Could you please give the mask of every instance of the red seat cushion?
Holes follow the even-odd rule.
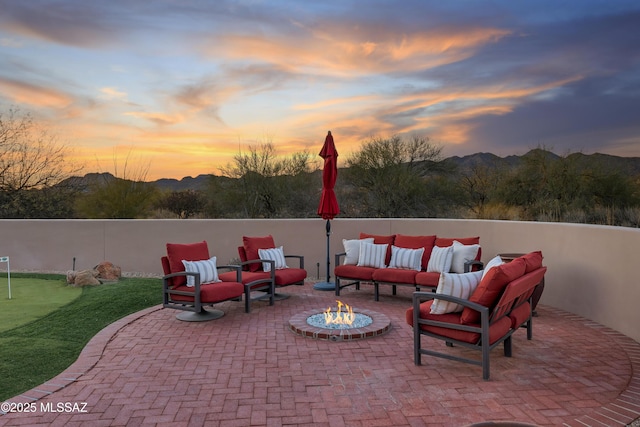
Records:
[[[284,269],[275,270],[275,286],[287,286],[296,283],[303,282],[307,276],[306,270],[298,268],[288,268]],[[254,272],[242,271],[241,276],[242,283],[245,284],[256,280],[269,279],[271,276],[269,272],[260,271]],[[219,275],[220,280],[227,281],[235,281],[236,277],[236,272],[226,272]]]
[[[375,235],[364,233],[360,233],[360,239],[369,238],[374,238],[374,244],[388,244],[385,260],[385,265],[389,265],[391,257],[391,247],[394,243],[395,235]]]
[[[244,287],[241,283],[235,282],[216,282],[218,283],[202,284],[200,290],[201,302],[204,304],[215,303],[239,297],[243,295],[244,291]],[[171,299],[176,301],[194,302],[194,297],[192,296],[180,295],[171,294]],[[185,286],[179,286],[171,290],[189,292],[193,293],[195,289],[194,287],[189,287]]]
[[[304,281],[307,275],[306,270],[298,268],[287,268],[275,270],[275,286],[286,286]]]
[[[497,302],[505,287],[512,281],[523,275],[525,270],[525,262],[522,258],[518,258],[510,262],[491,268],[485,275],[476,289],[469,298],[470,301],[475,302],[486,307],[492,308]],[[480,318],[480,313],[466,306],[461,315],[461,322],[465,324],[474,324],[479,322]]]
[[[272,235],[261,237],[251,237],[243,236],[243,244],[246,254],[247,260],[252,260],[260,258],[258,252],[259,249],[264,249],[275,248],[275,244]],[[262,270],[262,263],[253,263],[249,265],[249,270],[254,272]]]
[[[257,280],[270,278],[270,273],[262,271],[255,272],[243,271],[241,273],[241,282],[244,284]],[[219,273],[219,279],[226,282],[232,282],[236,281],[237,276],[235,271]]]
[[[514,309],[509,313],[509,317],[511,320],[513,329],[517,328],[528,320],[531,314],[531,306],[528,301]]]
[[[340,265],[335,267],[334,274],[336,277],[353,279],[367,281],[372,281],[373,272],[377,269],[370,267],[366,267],[351,265]]]
[[[423,286],[427,286],[436,288],[438,286],[440,277],[440,273],[436,272],[418,272],[415,277],[415,281],[416,285]]]
[[[436,239],[436,235],[428,236],[411,236],[399,234],[395,236],[394,245],[398,247],[414,249],[425,248],[422,259],[422,270],[426,270],[431,253],[435,244]]]
[[[404,284],[414,284],[415,277],[418,272],[414,270],[403,269],[393,268],[385,268],[381,269],[376,269],[373,273],[372,277],[374,281]]]
[[[173,273],[185,271],[185,268],[181,260],[194,261],[209,260],[210,258],[206,240],[201,242],[188,244],[178,244],[168,243],[166,244],[167,256],[169,263],[170,272]],[[181,276],[173,278],[172,283],[175,286],[180,286],[186,284],[186,276]]]
[[[429,325],[420,325],[421,329],[440,336],[457,340],[474,344],[479,342],[480,338],[480,333],[464,331]],[[423,319],[432,320],[454,324],[460,324],[461,313],[430,314],[431,305],[433,304],[433,300],[424,302],[420,306],[419,318]],[[489,342],[492,344],[501,338],[511,330],[511,319],[505,316],[489,326]],[[407,323],[413,327],[413,306],[407,310],[405,315]],[[480,323],[470,325],[480,327]]]

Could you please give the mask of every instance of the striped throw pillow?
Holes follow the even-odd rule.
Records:
[[[346,254],[344,260],[343,265],[356,265],[359,259],[360,245],[362,241],[370,243],[374,243],[374,238],[365,238],[363,239],[353,239],[351,240],[343,239],[343,243]]]
[[[482,276],[482,271],[461,274],[451,273],[441,273],[439,283],[435,294],[442,294],[456,297],[467,300],[480,283]],[[461,305],[456,303],[435,298],[430,310],[430,314],[440,314],[460,312],[465,308]]]
[[[397,247],[392,244],[392,253],[389,268],[410,269],[420,271],[421,267],[422,257],[424,252],[424,248],[414,249]]]
[[[284,254],[282,245],[278,248],[262,249],[258,249],[258,254],[260,259],[267,260],[271,260],[275,262],[275,269],[283,269],[288,268]],[[263,263],[263,269],[266,273],[271,271],[271,263]]]
[[[379,268],[386,268],[385,261],[388,244],[376,244],[364,242],[361,242],[359,256],[357,266],[361,266]]]
[[[220,282],[216,265],[217,261],[215,255],[208,260],[198,261],[190,261],[182,260],[186,272],[195,273],[199,273],[200,277],[200,284]],[[195,277],[191,276],[187,276],[187,286],[191,287],[195,286]]]
[[[442,247],[434,246],[427,266],[427,272],[431,272],[446,273],[450,271],[452,263],[453,253],[453,246],[446,247]]]

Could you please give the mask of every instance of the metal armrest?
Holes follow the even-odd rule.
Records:
[[[465,273],[473,271],[472,270],[473,266],[480,266],[479,270],[483,270],[484,266],[484,263],[480,261],[472,260],[473,261],[468,261],[464,263],[464,271]]]
[[[336,253],[335,256],[335,262],[334,266],[342,265],[341,264],[341,258],[346,257],[346,252],[342,252],[340,253]]]
[[[300,255],[285,255],[285,258],[297,258],[299,261],[299,267],[300,269],[304,269],[304,256]]]
[[[433,293],[435,292],[413,292],[413,302],[414,312],[417,308],[418,311],[421,303],[429,300],[438,299],[457,303],[464,307],[468,307],[472,309],[481,313],[486,312],[488,317],[489,308],[480,304],[470,301],[470,300],[448,295]]]
[[[241,277],[242,266],[237,264],[231,264],[229,265],[223,265],[217,266],[217,270],[224,269],[235,270],[236,274],[237,282],[242,282],[242,275]]]

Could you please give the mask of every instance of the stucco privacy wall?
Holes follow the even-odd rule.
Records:
[[[585,317],[612,328],[640,342],[640,284],[638,278],[637,255],[640,249],[640,229],[573,224],[475,220],[423,219],[336,219],[331,222],[332,228],[330,257],[333,270],[334,254],[342,250],[342,238],[356,238],[361,231],[376,234],[434,234],[445,237],[480,236],[485,263],[497,253],[542,250],[548,267],[545,290],[541,302]],[[317,263],[320,263],[320,277],[324,278],[326,270],[326,244],[325,221],[318,219],[295,220],[0,220],[0,256],[10,256],[12,271],[51,270],[63,272],[72,268],[74,256],[76,270],[91,268],[101,261],[110,261],[122,267],[123,271],[161,274],[160,257],[164,255],[166,242],[185,243],[207,240],[212,255],[217,255],[220,264],[237,258],[237,248],[243,235],[260,236],[272,233],[277,245],[283,245],[286,253],[304,254],[306,267],[311,278],[317,276]],[[0,269],[6,269],[6,264],[0,264]],[[382,287],[383,294],[390,291]]]

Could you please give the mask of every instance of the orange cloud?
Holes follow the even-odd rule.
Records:
[[[184,117],[180,114],[159,113],[135,112],[128,112],[124,114],[126,115],[147,120],[155,124],[160,125],[173,125],[179,123],[184,122]]]
[[[105,97],[109,99],[115,99],[126,100],[127,98],[127,94],[128,93],[119,91],[115,88],[111,87],[105,87],[100,89],[100,91],[103,95]]]
[[[14,102],[30,105],[36,107],[64,108],[73,103],[74,98],[60,91],[53,89],[19,81],[0,77],[0,91]]]
[[[298,26],[303,33],[279,38],[270,38],[256,36],[230,35],[223,36],[214,43],[207,41],[203,44],[203,51],[212,56],[223,56],[230,59],[247,59],[278,64],[286,70],[297,73],[309,68],[326,74],[354,75],[352,73],[405,72],[426,69],[462,60],[472,55],[476,49],[488,43],[492,43],[509,34],[508,30],[492,28],[449,28],[405,34],[399,37],[390,32],[381,34],[374,29],[360,33],[334,28],[320,30]],[[325,24],[317,27],[325,28]]]

